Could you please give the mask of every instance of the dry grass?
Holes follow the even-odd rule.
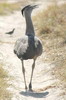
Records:
[[[0,3],[0,15],[6,15],[12,13],[16,10],[19,10],[22,4],[23,3],[11,3],[13,4],[9,3],[4,2]]]
[[[55,68],[53,70],[53,74],[57,76],[55,77],[61,80],[61,84],[63,85],[64,83],[64,88],[66,88],[66,4],[64,4],[59,6],[57,5],[53,5],[49,6],[47,10],[45,11],[44,9],[43,11],[38,13],[36,17],[34,17],[34,20],[36,24],[37,29],[37,33],[39,34],[42,39],[44,45],[43,48],[44,46],[44,51],[46,54],[46,56],[43,60],[47,62],[49,62],[55,65]]]
[[[8,85],[7,82],[8,76],[6,70],[5,72],[3,68],[2,67],[3,65],[4,64],[0,63],[0,100],[11,100],[11,96],[12,94],[6,89],[9,87],[9,83]]]
[[[44,33],[48,34],[53,33],[57,35],[63,36],[64,38],[65,34],[66,30],[65,31],[66,27],[66,13],[65,15],[66,11],[66,6],[65,8],[66,5],[65,4],[61,6],[52,5],[54,6],[49,6],[49,8],[45,11],[43,10],[42,12],[38,13],[38,16],[37,14],[38,17],[35,17],[35,20],[38,20],[36,21],[37,23],[38,30],[40,34],[46,34]]]

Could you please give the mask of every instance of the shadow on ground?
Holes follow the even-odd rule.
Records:
[[[46,98],[46,96],[50,93],[48,92],[42,92],[40,93],[27,91],[28,92],[23,91],[19,93],[21,94],[21,95],[29,97],[30,96],[36,98]]]

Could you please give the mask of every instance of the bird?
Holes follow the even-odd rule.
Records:
[[[25,35],[22,37],[16,40],[16,42],[14,46],[14,52],[19,59],[21,60],[22,66],[22,70],[24,78],[25,88],[26,92],[27,90],[28,89],[30,90],[28,91],[30,91],[34,90],[32,88],[32,79],[35,66],[35,62],[37,58],[38,57],[42,54],[43,50],[42,43],[40,39],[36,36],[35,35],[34,27],[31,16],[33,10],[39,6],[37,5],[28,5],[24,7],[21,11],[21,13],[25,19],[26,23],[26,28]],[[28,88],[26,83],[25,73],[24,60],[28,60],[29,59],[33,59],[32,70],[31,74],[30,81]]]
[[[12,35],[14,32],[15,28],[13,28],[12,31],[6,32],[6,34]]]

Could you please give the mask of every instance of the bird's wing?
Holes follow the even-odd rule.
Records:
[[[22,38],[17,40],[15,44],[14,50],[15,50],[17,55],[20,55],[21,53],[21,55],[25,53],[28,47],[28,37],[24,37]]]

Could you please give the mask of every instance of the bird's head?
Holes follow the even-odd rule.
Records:
[[[26,14],[32,15],[31,14],[32,10],[38,7],[38,5],[32,5],[34,6],[28,5],[24,7],[21,11],[23,16]]]

